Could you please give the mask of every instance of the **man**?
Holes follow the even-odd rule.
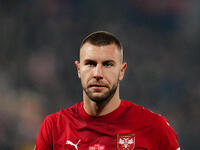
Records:
[[[119,92],[119,82],[123,79],[127,64],[123,60],[123,51],[121,43],[113,34],[102,31],[98,31],[87,36],[83,41],[80,48],[80,62],[75,60],[75,63],[83,89],[83,102],[80,102],[75,105],[48,116],[43,122],[38,136],[36,142],[35,150],[134,150],[132,149],[141,150],[180,150],[177,140],[176,134],[165,118],[131,102],[120,99]]]

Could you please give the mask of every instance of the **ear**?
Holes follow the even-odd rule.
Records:
[[[74,63],[75,63],[77,70],[78,76],[80,79],[80,65],[79,61],[75,61]]]
[[[125,61],[121,66],[120,74],[119,78],[120,82],[123,78],[127,67],[127,63]]]

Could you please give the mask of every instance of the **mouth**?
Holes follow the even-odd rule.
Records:
[[[106,88],[107,88],[107,86],[103,84],[93,84],[89,85],[89,88],[94,88],[92,89],[100,90]]]

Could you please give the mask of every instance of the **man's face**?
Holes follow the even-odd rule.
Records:
[[[81,83],[84,91],[87,96],[92,100],[96,102],[99,102],[107,100],[111,98],[115,94],[118,87],[118,85],[119,81],[123,79],[124,74],[126,67],[126,63],[122,64],[121,59],[121,53],[118,48],[115,44],[113,44],[102,46],[96,46],[89,43],[85,43],[82,47],[80,51],[80,64],[77,60],[75,63],[77,67],[79,78],[81,79]]]

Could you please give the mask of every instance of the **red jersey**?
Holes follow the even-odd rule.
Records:
[[[170,127],[168,122],[165,118],[131,102],[122,100],[120,105],[117,109],[110,113],[102,116],[91,116],[86,113],[83,107],[83,102],[78,103],[75,105],[66,109],[61,110],[61,111],[50,115],[46,117],[42,124],[38,137],[37,137],[35,150],[134,150],[180,150],[177,140],[176,132]]]

